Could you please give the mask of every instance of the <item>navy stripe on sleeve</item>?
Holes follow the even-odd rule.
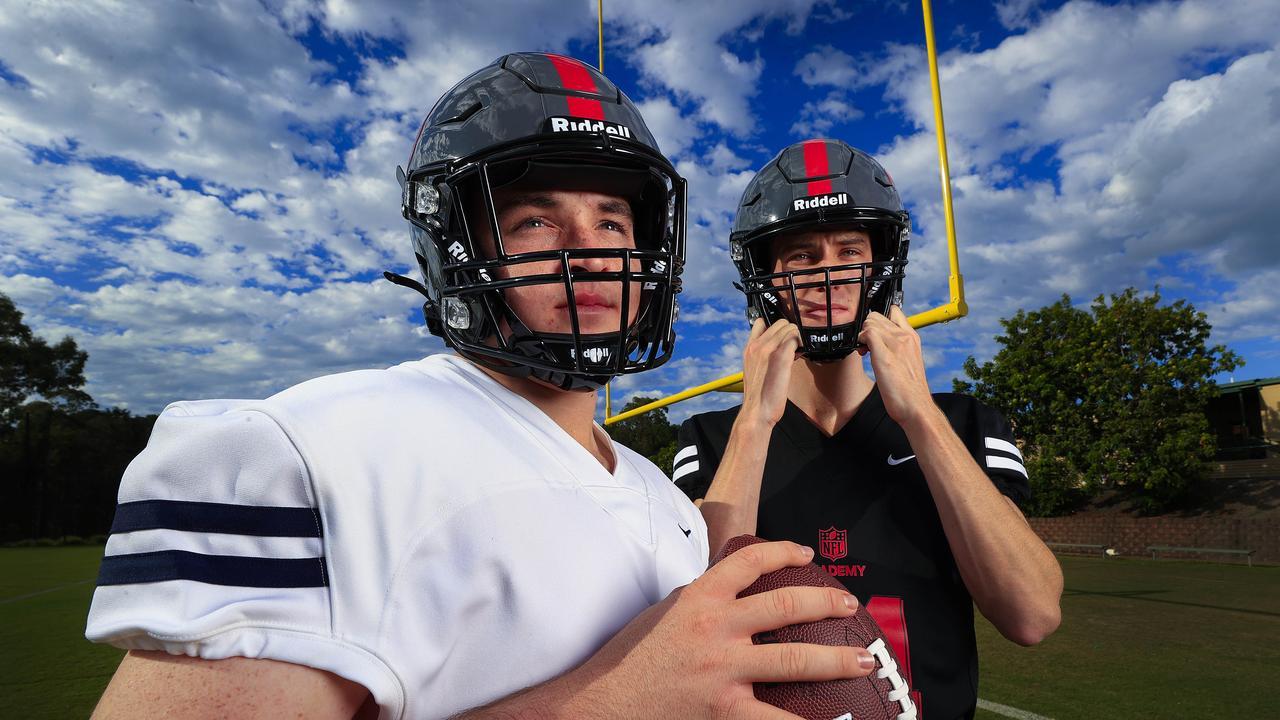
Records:
[[[113,534],[140,530],[159,529],[272,537],[321,537],[321,531],[317,512],[311,507],[279,507],[165,500],[147,500],[118,504],[111,530]]]
[[[175,580],[189,580],[216,585],[267,588],[287,588],[322,587],[327,585],[324,558],[307,558],[287,559],[210,555],[174,550],[106,556],[100,566],[98,586],[148,583]]]

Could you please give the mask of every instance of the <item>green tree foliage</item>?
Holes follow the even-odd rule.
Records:
[[[647,457],[665,472],[669,473],[676,449],[676,443],[678,428],[669,422],[666,409],[662,408],[647,412],[635,417],[606,426],[606,430],[614,440]],[[631,400],[620,412],[624,412],[652,402],[657,398],[639,396]]]
[[[0,541],[39,538],[101,535],[108,531],[113,515],[120,478],[129,462],[144,448],[156,416],[136,417],[120,409],[99,410],[83,389],[86,355],[69,336],[53,346],[33,334],[10,299],[0,293]]]
[[[1020,311],[1002,322],[1004,334],[996,338],[1001,348],[991,361],[980,365],[970,356],[963,368],[972,382],[954,380],[955,391],[970,393],[1005,413],[1023,441],[1035,497],[1031,514],[1051,515],[1102,489],[1115,488],[1133,496],[1146,511],[1159,511],[1176,502],[1215,452],[1215,442],[1203,410],[1217,391],[1211,377],[1243,366],[1241,358],[1221,345],[1207,346],[1211,328],[1204,314],[1182,299],[1162,306],[1159,289],[1145,297],[1130,287],[1119,294],[1097,296],[1089,311],[1073,307],[1069,296],[1033,312]]]
[[[0,485],[0,539],[7,541],[28,538],[101,535],[107,532],[113,519],[119,482],[130,461],[144,448],[156,416],[137,417],[119,409],[104,410],[90,409],[68,412],[44,402],[31,402],[20,409],[14,429],[0,438],[0,474],[5,479]]]
[[[16,412],[29,398],[38,397],[67,410],[85,409],[92,406],[92,400],[82,389],[85,382],[83,371],[88,355],[68,336],[53,346],[35,335],[22,320],[23,315],[6,295],[0,293],[0,424],[11,426],[16,422]]]

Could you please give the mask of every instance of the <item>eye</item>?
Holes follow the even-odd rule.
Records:
[[[625,225],[616,221],[606,220],[601,223],[601,227],[614,232],[625,233],[627,229]]]
[[[520,220],[514,223],[509,232],[518,233],[524,231],[535,230],[539,230],[550,227],[549,221],[545,218],[541,216],[532,216]]]

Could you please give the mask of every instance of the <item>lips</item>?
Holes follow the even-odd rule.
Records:
[[[827,307],[825,303],[811,305],[801,304],[801,315],[807,318],[819,319],[825,322],[827,317]],[[848,307],[841,304],[833,303],[830,307],[832,317],[844,312],[848,312]]]
[[[575,291],[574,296],[575,306],[578,312],[589,312],[613,310],[617,305],[608,299],[603,295],[587,291]],[[568,303],[566,302],[559,305],[558,308],[563,309],[568,307]]]

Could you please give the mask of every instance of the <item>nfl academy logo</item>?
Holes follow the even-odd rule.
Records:
[[[847,530],[836,529],[832,526],[825,530],[819,530],[819,553],[828,560],[835,561],[845,557],[847,553]]]

